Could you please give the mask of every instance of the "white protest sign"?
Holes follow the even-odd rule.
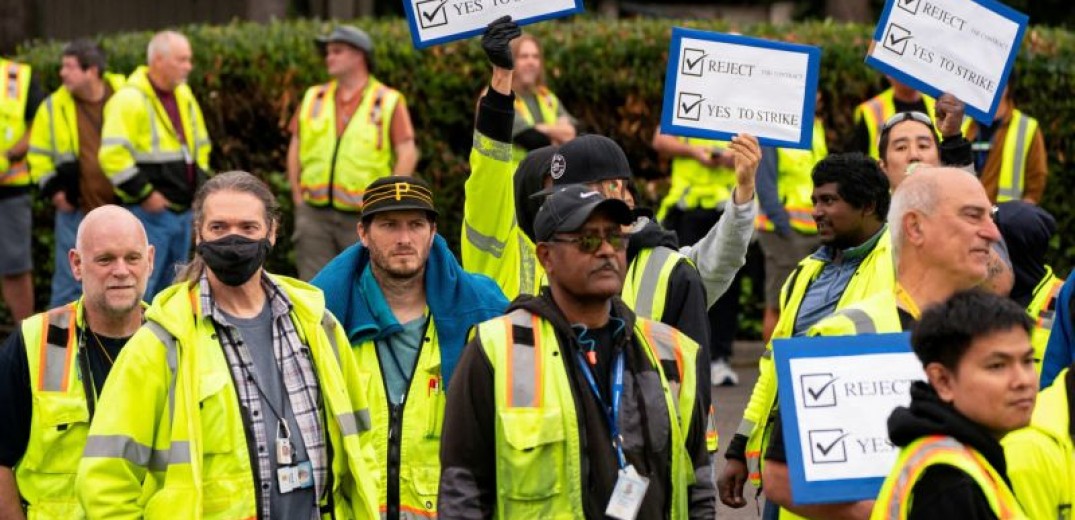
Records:
[[[810,149],[811,143],[820,51],[817,47],[777,42],[742,36],[673,28],[666,79],[661,127],[661,133],[721,140],[728,140],[740,133],[753,134],[764,145]]]
[[[889,441],[887,421],[894,408],[910,404],[909,388],[914,381],[926,380],[920,362],[910,350],[906,333],[835,338],[824,337],[781,340],[776,343],[779,392],[785,437],[785,449],[790,470],[794,503],[819,503],[855,500],[876,496],[881,484],[898,457],[899,449]]]
[[[583,10],[583,0],[404,0],[404,6],[410,27],[413,42],[416,48],[424,48],[441,43],[468,38],[482,33],[488,24],[505,15],[510,15],[517,24],[523,25],[553,18],[566,16]]]
[[[1025,31],[1028,19],[1025,15],[992,0],[889,0],[875,30],[873,43],[866,59],[868,64],[925,93],[935,96],[950,92],[966,104],[966,112],[983,123],[991,124]]]

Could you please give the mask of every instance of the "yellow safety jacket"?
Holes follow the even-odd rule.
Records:
[[[771,339],[759,361],[759,376],[736,433],[748,437],[745,453],[750,482],[760,489],[762,485],[761,477],[764,454],[769,444],[772,426],[771,418],[777,399],[777,381],[775,364],[772,358],[772,340],[792,337],[795,323],[805,294],[827,264],[811,256],[802,260],[782,287],[780,299],[780,314]],[[836,306],[836,310],[843,309],[877,294],[891,295],[894,289],[895,279],[889,231],[886,227],[873,249],[863,260],[845,288]]]
[[[430,318],[402,409],[399,432],[390,433],[392,414],[375,342],[371,340],[354,346],[366,402],[370,404],[371,428],[359,435],[363,445],[372,445],[376,453],[376,471],[378,487],[379,512],[384,519],[388,508],[387,502],[389,443],[399,447],[399,512],[402,519],[436,518],[437,512],[437,498],[440,474],[440,440],[446,397],[441,371],[441,356],[434,323]]]
[[[997,202],[1022,199],[1025,185],[1025,173],[1031,144],[1039,126],[1037,120],[1026,115],[1017,109],[1013,109],[1002,150],[1002,160],[998,186]]]
[[[482,347],[494,370],[496,413],[496,447],[497,517],[505,519],[526,518],[566,519],[577,518],[582,510],[586,486],[582,481],[580,431],[571,384],[554,327],[547,321],[520,308],[504,316],[479,324]],[[697,344],[681,333],[659,322],[637,318],[634,333],[660,377],[664,387],[671,438],[671,468],[670,518],[680,519],[688,517],[688,488],[695,480],[693,465],[685,446],[686,433],[690,428],[694,405]],[[678,385],[667,378],[662,363],[677,367],[681,380]],[[521,328],[531,330],[532,345],[512,330]]]
[[[43,188],[57,176],[57,172],[69,167],[78,168],[79,140],[76,103],[70,91],[62,85],[47,98],[36,113],[32,127],[29,144],[28,160],[33,183]],[[102,79],[117,93],[127,80],[121,75],[106,73]]]
[[[462,266],[468,271],[486,275],[494,280],[510,301],[522,294],[538,294],[545,283],[545,273],[536,256],[536,245],[519,227],[515,217],[514,186],[510,144],[494,140],[475,131],[470,157],[471,173],[465,184],[464,215],[461,242]],[[667,288],[673,268],[687,257],[669,248],[644,248],[629,264],[621,297],[637,316],[661,321],[666,306]],[[707,444],[711,452],[717,449],[718,440],[715,419],[711,408],[707,425]]]
[[[84,330],[84,317],[80,300],[33,316],[22,322],[21,331],[26,349],[33,405],[29,441],[23,456],[14,469],[21,497],[29,505],[26,517],[64,519],[86,517],[75,495],[75,477],[88,432],[90,416],[84,384],[90,381],[78,366],[83,344],[80,332]],[[63,342],[51,343],[50,339]]]
[[[561,102],[553,92],[546,87],[540,86],[535,90],[534,95],[538,103],[540,112],[540,120],[536,119],[527,105],[519,95],[515,97],[514,105],[517,116],[522,118],[531,128],[538,123],[552,124],[557,121]],[[520,146],[513,146],[512,151],[513,160],[516,164],[524,158],[528,151]]]
[[[1002,441],[1006,453],[1007,472],[1018,500],[1028,517],[1038,519],[1063,519],[1070,518],[1072,506],[1075,501],[1075,452],[1071,432],[1070,402],[1067,393],[1068,380],[1073,376],[1066,368],[1058,376],[1053,384],[1038,395],[1030,425],[1007,435]]]
[[[815,118],[812,139],[812,148],[808,150],[785,148],[777,148],[778,163],[777,180],[776,184],[778,196],[789,216],[791,228],[804,235],[817,235],[817,227],[812,214],[813,206],[811,198],[813,189],[812,172],[815,165],[828,155],[824,126],[821,118]],[[773,232],[776,227],[765,214],[759,211],[755,223],[756,229]]]
[[[1051,334],[1056,304],[1056,298],[1065,280],[1056,277],[1050,266],[1046,266],[1046,273],[1035,288],[1032,299],[1027,308],[1027,313],[1034,322],[1035,326],[1031,333],[1031,343],[1034,348],[1035,359],[1042,360]],[[1039,377],[1041,370],[1041,362],[1034,364]]]
[[[133,203],[143,200],[154,190],[158,191],[171,202],[171,209],[179,211],[188,209],[198,186],[205,180],[208,171],[211,146],[202,111],[189,86],[185,84],[176,87],[174,93],[185,138],[182,142],[167,113],[158,98],[148,77],[148,69],[141,65],[128,78],[127,83],[114,94],[105,105],[101,147],[98,156],[102,170],[111,181],[118,195],[124,202]],[[194,179],[188,179],[188,166],[194,169]]]
[[[358,107],[338,138],[337,130],[335,97],[337,86],[336,80],[307,89],[299,113],[299,157],[301,165],[300,189],[307,204],[317,207],[331,207],[341,211],[356,212],[361,211],[364,188],[376,179],[392,175],[393,148],[390,133],[392,117],[398,104],[403,98],[399,92],[384,85],[375,78],[370,77]]]
[[[937,465],[951,466],[970,476],[978,485],[999,520],[1027,519],[1007,483],[977,450],[950,437],[938,435],[921,437],[903,448],[892,471],[885,480],[871,514],[871,520],[902,520],[907,518],[913,502],[912,488],[929,467]]]
[[[735,169],[724,167],[706,167],[691,157],[674,157],[671,163],[671,177],[669,191],[661,203],[656,216],[658,221],[662,221],[672,207],[676,207],[682,210],[699,209],[716,209],[730,199],[736,183]],[[722,150],[728,149],[728,141],[718,141],[695,138],[679,138],[688,144]]]
[[[256,518],[258,514],[254,472],[233,377],[210,318],[201,316],[199,288],[177,283],[159,294],[146,314],[147,324],[131,339],[116,362],[100,400],[102,404],[92,424],[77,479],[79,497],[89,516],[99,518],[210,518],[215,519]],[[324,307],[323,294],[313,286],[285,277],[271,276],[292,302],[291,320],[310,353],[322,394],[322,424],[332,457],[327,468],[332,481],[320,503],[323,517],[352,518],[376,518],[375,483],[368,478],[373,451],[361,446],[359,431],[369,428],[369,416],[356,363],[347,342],[346,334]]]
[[[29,90],[31,79],[31,66],[0,58],[0,71],[5,79],[0,96],[0,125],[3,129],[0,139],[0,187],[21,187],[30,185],[29,169],[25,160],[11,164],[5,153],[21,139],[27,130],[25,115],[26,108],[29,98]]]
[[[854,111],[853,119],[856,126],[861,121],[865,121],[869,136],[870,146],[868,155],[876,159],[880,159],[879,143],[882,127],[896,112],[895,108],[894,91],[891,87],[876,96],[858,105]],[[936,127],[935,112],[935,99],[922,93],[922,98],[925,105],[927,115],[933,120]]]

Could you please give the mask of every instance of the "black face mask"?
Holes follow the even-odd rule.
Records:
[[[239,286],[247,282],[265,262],[273,244],[267,239],[256,240],[237,235],[229,235],[213,241],[204,241],[198,244],[196,249],[208,266],[220,281],[229,286]]]

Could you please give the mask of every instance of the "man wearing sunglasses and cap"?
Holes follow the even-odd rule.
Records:
[[[379,473],[377,484],[379,509],[387,519],[437,516],[436,495],[440,472],[438,458],[445,403],[445,392],[472,326],[502,314],[509,303],[495,283],[485,276],[464,272],[436,228],[437,213],[428,183],[416,177],[390,176],[373,181],[365,190],[365,202],[357,232],[361,241],[331,261],[311,282],[324,291],[328,309],[342,322],[364,378],[364,399],[369,403],[372,429],[360,434],[362,442],[374,446]]]
[[[296,216],[294,237],[297,268],[301,279],[310,280],[328,261],[356,242],[355,229],[362,209],[363,189],[371,182],[381,177],[412,174],[418,160],[413,128],[403,94],[384,85],[373,76],[373,42],[367,33],[351,26],[339,26],[326,36],[317,37],[316,42],[324,57],[330,81],[308,89],[290,125],[292,136],[288,149],[287,170]]]
[[[716,502],[705,438],[705,414],[695,381],[698,344],[666,324],[636,316],[619,297],[625,279],[629,238],[623,229],[635,219],[628,205],[581,184],[556,188],[543,204],[535,219],[536,253],[549,281],[537,296],[521,295],[509,306],[507,315],[482,323],[466,347],[449,390],[441,453],[440,515],[452,518],[548,518],[552,517],[613,518],[714,518]]]

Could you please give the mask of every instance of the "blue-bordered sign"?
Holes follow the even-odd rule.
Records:
[[[947,92],[953,94],[966,104],[966,114],[985,124],[992,123],[1028,23],[1028,16],[994,0],[888,0],[874,33],[873,42],[866,58],[869,65],[920,91],[935,97]]]
[[[779,402],[793,502],[799,504],[842,502],[875,498],[885,478],[898,457],[898,449],[888,441],[887,420],[893,409],[910,403],[909,389],[912,382],[926,379],[921,364],[911,351],[908,333],[829,337],[804,337],[774,341],[774,356],[777,374]]]
[[[665,134],[727,141],[741,132],[757,136],[762,145],[811,149],[816,92],[821,51],[818,47],[772,41],[743,36],[678,28],[673,28],[666,74],[661,129]]]
[[[481,34],[489,23],[505,15],[511,15],[515,22],[521,25],[525,25],[582,12],[584,8],[582,0],[404,0],[404,5],[414,46],[419,49],[447,42],[464,39]]]

